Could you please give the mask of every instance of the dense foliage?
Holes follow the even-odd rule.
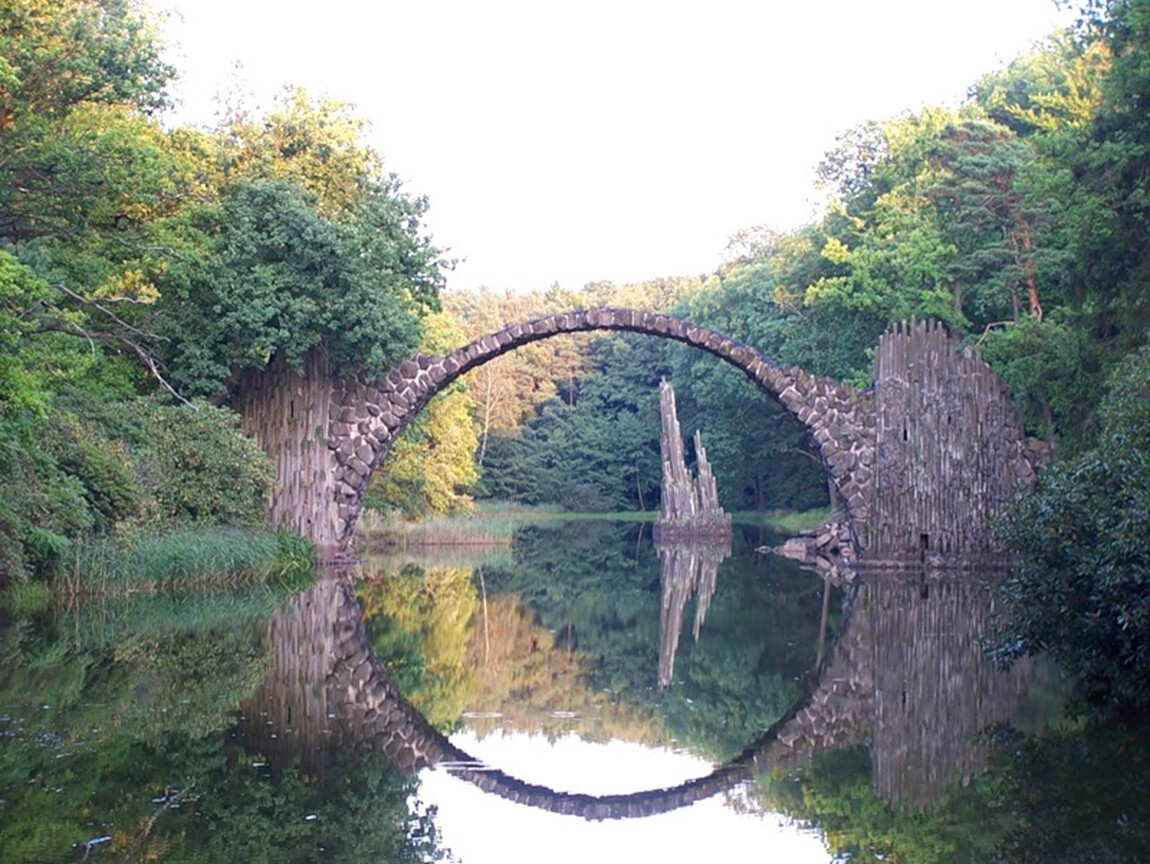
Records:
[[[1150,351],[1144,349],[1127,360],[1114,375],[1099,413],[1098,444],[1044,472],[1035,493],[1017,504],[1004,527],[1006,538],[1023,557],[1004,590],[1011,606],[1011,641],[1001,652],[1049,652],[1084,683],[1087,698],[1103,707],[1143,711],[1150,699],[1150,557],[1145,540],[1150,530]]]
[[[88,536],[190,523],[244,526],[261,523],[273,474],[265,456],[239,432],[238,418],[224,406],[246,376],[258,375],[277,354],[298,369],[308,352],[323,351],[336,371],[383,371],[420,344],[420,316],[437,307],[443,262],[419,224],[427,202],[405,193],[362,139],[364,125],[341,104],[289,90],[273,110],[260,116],[230,105],[216,129],[167,128],[159,123],[173,69],[161,60],[161,46],[146,7],[131,0],[13,0],[0,9],[0,583],[52,573],[68,546]]]

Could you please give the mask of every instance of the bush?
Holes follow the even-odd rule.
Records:
[[[1003,586],[1010,619],[1006,641],[997,653],[1006,659],[1021,653],[1047,652],[1078,680],[1089,703],[1104,710],[1129,711],[1150,706],[1150,507],[1150,351],[1144,349],[1128,358],[1113,376],[1099,414],[1100,430],[1097,446],[1042,473],[1034,494],[1016,504],[1005,521],[1004,536],[1021,560]]]
[[[6,418],[0,411],[0,585],[36,574],[57,573],[72,541],[82,537],[101,536],[126,528],[150,531],[188,524],[254,528],[262,526],[273,479],[273,467],[256,443],[240,434],[238,417],[230,411],[209,405],[165,405],[150,399],[105,400],[74,390],[56,399],[42,418]]]
[[[162,524],[188,523],[256,527],[263,523],[274,478],[274,470],[270,461],[255,442],[239,433],[239,417],[230,411],[203,403],[192,406],[147,404],[144,409],[146,439],[139,449],[140,456],[136,463],[137,478],[155,500],[157,507],[155,518]]]

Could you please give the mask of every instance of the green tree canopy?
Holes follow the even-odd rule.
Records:
[[[309,194],[288,182],[256,180],[231,187],[220,205],[206,205],[190,213],[187,229],[199,235],[206,254],[172,263],[159,301],[161,333],[170,341],[169,360],[174,376],[192,392],[216,396],[244,370],[262,370],[278,350],[284,352],[290,364],[298,367],[307,351],[322,347],[340,370],[349,371],[360,367],[379,375],[418,347],[417,300],[410,280],[413,274],[427,277],[419,299],[434,301],[436,250],[404,235],[408,220],[420,209],[413,201],[407,218],[388,209],[403,210],[403,202],[377,201],[367,208],[362,222],[350,225],[333,222],[319,215]]]

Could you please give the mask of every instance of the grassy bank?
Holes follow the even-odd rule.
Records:
[[[763,525],[777,532],[791,535],[818,527],[831,519],[832,511],[828,506],[804,511],[793,511],[777,510],[764,512],[758,511],[737,512],[732,514],[733,524],[750,525]]]
[[[111,538],[98,538],[75,543],[67,550],[58,584],[59,592],[66,596],[85,594],[122,594],[236,585],[260,581],[281,587],[301,586],[311,579],[314,566],[314,546],[303,538],[285,533],[213,528],[188,528],[161,533]]]
[[[510,545],[515,527],[523,521],[507,514],[486,514],[478,509],[475,513],[446,516],[432,516],[416,522],[409,522],[394,514],[384,514],[372,509],[364,509],[357,526],[357,544],[360,550],[369,553],[375,550],[403,550],[430,547],[506,547]]]
[[[440,547],[510,547],[516,528],[524,524],[546,522],[601,521],[652,523],[657,519],[657,511],[593,513],[573,513],[554,506],[531,506],[505,502],[477,502],[473,513],[430,517],[417,522],[408,522],[395,515],[385,515],[371,508],[364,511],[357,526],[358,546],[367,554],[380,550],[410,550]],[[778,532],[791,534],[819,526],[830,517],[829,507],[804,511],[739,512],[732,514],[733,524],[764,525]]]

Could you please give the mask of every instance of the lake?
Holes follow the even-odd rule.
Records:
[[[780,539],[740,526],[729,546],[655,548],[648,526],[603,522],[525,524],[509,552],[366,557],[358,568],[286,597],[262,586],[184,596],[148,595],[74,603],[29,617],[0,617],[0,857],[1,861],[558,861],[615,860],[856,861],[1147,861],[1150,808],[1138,791],[1150,750],[1145,733],[1085,726],[1064,714],[1062,685],[1052,669],[1031,660],[998,670],[985,655],[995,624],[994,573],[865,573],[832,580],[754,548]]]

